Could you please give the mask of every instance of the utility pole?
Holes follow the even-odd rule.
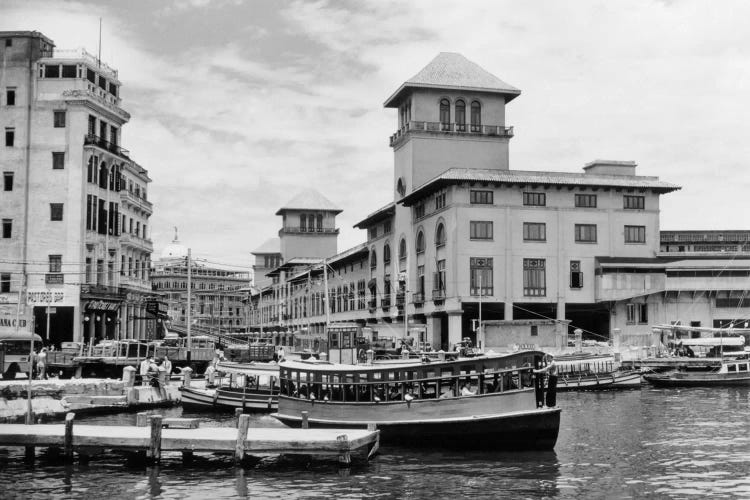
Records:
[[[192,249],[188,248],[187,259],[187,301],[186,320],[187,342],[188,352],[192,348],[191,341],[191,250]]]
[[[484,344],[483,332],[482,321],[482,297],[483,293],[482,282],[482,275],[480,271],[479,276],[479,303],[478,307],[479,311],[478,312],[479,318],[478,325],[479,333],[477,336],[477,343],[479,348],[483,350]]]
[[[325,258],[323,262],[325,298],[324,304],[325,310],[326,324],[326,328],[330,322],[329,295],[328,284],[327,261]]]

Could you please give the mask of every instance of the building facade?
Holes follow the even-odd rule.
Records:
[[[0,154],[4,183],[0,209],[3,226],[0,252],[4,257],[0,269],[4,292],[12,296],[22,287],[27,291],[26,302],[35,331],[56,344],[65,341],[125,337],[147,337],[155,326],[145,312],[145,300],[151,293],[148,272],[152,247],[147,224],[154,208],[146,198],[150,179],[146,170],[135,162],[122,146],[122,129],[131,116],[121,107],[119,73],[83,50],[57,51],[52,41],[39,32],[1,32],[0,37],[0,119],[4,133]]]
[[[200,258],[194,259],[190,257],[190,280],[191,300],[190,321],[195,333],[209,332],[218,333],[238,333],[247,331],[249,315],[247,304],[247,298],[251,283],[251,272],[225,269]],[[188,320],[187,310],[188,300],[188,249],[180,243],[176,232],[175,237],[171,244],[165,247],[159,259],[154,261],[151,276],[154,291],[167,305],[167,312],[173,328],[184,329]]]
[[[273,314],[260,314],[255,320],[266,326],[321,332],[328,322],[354,322],[387,332],[424,330],[426,342],[444,349],[468,336],[477,342],[476,327],[480,320],[515,333],[528,329],[527,342],[535,343],[536,320],[556,327],[555,342],[562,343],[571,329],[582,328],[586,337],[605,341],[616,327],[625,335],[647,331],[654,322],[685,321],[710,325],[732,317],[726,306],[745,306],[748,260],[726,252],[747,251],[746,233],[660,232],[660,197],[681,188],[652,176],[638,175],[636,162],[599,160],[586,164],[581,172],[511,170],[508,150],[515,130],[505,121],[505,107],[521,92],[458,54],[442,53],[388,97],[384,106],[397,110],[396,131],[389,140],[394,152],[393,201],[371,213],[354,226],[366,231],[366,243],[312,262],[289,261],[266,274],[278,282],[260,295]],[[674,253],[711,251],[702,256]]]

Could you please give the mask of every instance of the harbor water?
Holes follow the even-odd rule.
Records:
[[[335,463],[273,457],[261,459],[257,464],[244,468],[235,467],[229,457],[198,455],[191,466],[183,466],[179,455],[167,455],[160,466],[149,467],[128,462],[115,453],[93,457],[89,464],[64,465],[47,463],[41,449],[33,466],[23,463],[23,449],[0,450],[0,481],[2,498],[284,498],[527,498],[531,499],[554,498],[750,498],[750,388],[653,389],[645,384],[642,389],[620,392],[577,392],[559,394],[558,403],[563,409],[559,439],[554,451],[517,453],[442,451],[438,449],[417,450],[388,446],[381,447],[381,454],[368,464],[341,469]],[[125,414],[85,418],[86,423],[135,424],[135,414]],[[234,425],[230,416],[200,414],[207,419],[201,425]],[[279,426],[271,416],[253,416],[253,426]],[[165,415],[180,416],[181,408],[162,411]]]

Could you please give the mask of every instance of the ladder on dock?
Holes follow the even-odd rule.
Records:
[[[379,448],[379,431],[373,428],[363,429],[327,429],[249,428],[250,415],[239,415],[237,428],[227,427],[200,427],[189,419],[170,419],[157,415],[147,416],[148,424],[144,426],[74,425],[74,413],[68,413],[64,424],[27,425],[23,424],[7,424],[0,427],[0,447],[19,446],[26,447],[26,458],[33,460],[36,447],[47,447],[67,461],[73,461],[74,450],[82,461],[87,461],[92,449],[103,449],[134,452],[143,455],[148,463],[159,463],[164,452],[180,452],[184,462],[190,462],[195,452],[231,454],[237,463],[241,463],[248,457],[254,455],[308,455],[314,457],[336,458],[341,465],[349,465],[354,457],[368,460]]]

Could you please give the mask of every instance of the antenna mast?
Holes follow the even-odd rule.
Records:
[[[101,49],[102,29],[102,19],[100,16],[99,23],[99,36],[98,53],[97,62],[98,66],[101,66]]]

